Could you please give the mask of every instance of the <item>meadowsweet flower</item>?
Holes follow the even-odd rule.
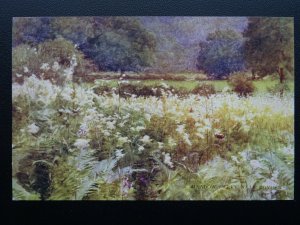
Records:
[[[39,129],[38,125],[37,127],[35,123],[33,123],[26,128],[28,128],[28,132],[32,134],[34,134],[38,133]]]
[[[190,140],[189,139],[189,134],[185,133],[183,133],[183,138],[186,144],[190,145],[191,147],[192,144]]]
[[[185,125],[184,124],[182,125],[178,125],[176,129],[176,130],[179,134],[183,134],[184,133]]]
[[[72,95],[74,92],[73,88],[69,87],[65,87],[62,91],[61,94],[62,98],[67,101],[72,101]]]
[[[137,126],[136,129],[136,131],[140,131],[145,129],[145,127],[143,126]]]
[[[108,129],[112,130],[116,128],[115,125],[116,121],[115,120],[113,121],[107,121],[106,124]]]
[[[111,133],[107,130],[103,130],[103,132],[104,136],[108,136],[107,137],[111,135]]]
[[[125,154],[123,153],[123,149],[116,149],[115,154],[117,160],[118,160],[124,157]]]
[[[55,61],[52,66],[52,70],[54,71],[58,71],[60,68],[60,67],[59,63]]]
[[[50,63],[42,63],[41,67],[40,68],[41,70],[48,71],[50,69],[49,64]]]
[[[147,113],[147,114],[144,115],[146,119],[146,120],[150,121],[151,117],[151,115]]]
[[[162,153],[164,157],[164,162],[163,160],[164,164],[165,164],[172,168],[174,167],[173,164],[173,162],[171,162],[171,157],[169,153],[162,152]]]
[[[149,136],[148,135],[144,135],[143,138],[140,139],[142,142],[146,144],[151,142],[151,140]]]
[[[138,149],[139,152],[142,152],[145,148],[143,146],[139,146]]]
[[[28,67],[27,66],[23,66],[23,69],[24,73],[28,73],[29,71]]]
[[[87,148],[89,145],[89,141],[91,140],[85,139],[77,139],[74,144],[74,146],[78,148],[80,150]]]
[[[64,76],[67,78],[65,79],[71,81],[72,80],[72,76],[74,72],[74,68],[73,67],[69,67],[69,68],[64,69],[63,74],[64,72]]]
[[[164,145],[165,144],[161,142],[157,142],[158,144],[158,149],[162,149]]]
[[[119,137],[118,140],[118,144],[120,145],[124,145],[122,144],[127,143],[131,141],[127,138],[129,137]]]

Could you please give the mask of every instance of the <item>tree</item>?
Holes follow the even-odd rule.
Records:
[[[12,45],[15,46],[22,44],[36,45],[48,39],[53,39],[54,35],[51,28],[51,22],[52,18],[44,17],[35,17],[37,18],[31,17],[15,17],[17,18],[13,18],[12,39]]]
[[[263,76],[274,73],[278,73],[280,82],[282,84],[286,77],[286,72],[293,74],[294,66],[293,67],[294,61],[294,37],[293,22],[292,18],[267,18],[263,17],[259,18],[252,17],[248,19],[249,21],[248,26],[243,34],[246,39],[245,44],[245,56],[247,68],[251,69],[253,77],[256,75]]]
[[[83,52],[97,64],[100,70],[119,71],[135,71],[139,70],[143,67],[149,66],[153,60],[154,53],[156,45],[154,35],[142,27],[137,19],[125,17],[109,17],[104,22],[104,27],[101,33],[96,35],[95,37],[88,38],[87,42],[80,46]]]
[[[220,79],[224,76],[228,76],[229,74],[234,72],[244,70],[243,48],[243,40],[242,35],[232,30],[228,29],[226,30],[218,30],[208,35],[205,41],[199,44],[200,49],[197,60],[197,68],[203,71],[211,76],[216,79]]]

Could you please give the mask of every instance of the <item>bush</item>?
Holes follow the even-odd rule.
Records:
[[[76,49],[72,43],[62,38],[58,38],[58,39],[46,41],[34,47],[27,45],[20,45],[14,48],[12,54],[12,76],[13,82],[23,83],[24,77],[28,77],[34,74],[39,78],[42,78],[61,85],[66,79],[78,76],[84,76],[87,72],[92,72],[95,68],[91,62],[85,59],[83,53]]]
[[[193,95],[194,94],[197,94],[208,97],[209,96],[216,93],[215,87],[211,84],[210,84],[202,83],[204,84],[200,84],[192,90]]]
[[[229,79],[229,84],[233,87],[233,91],[237,93],[238,95],[242,97],[242,96],[245,97],[252,94],[254,92],[255,88],[253,82],[246,77],[245,74],[240,73],[236,73],[232,75],[231,75]]]

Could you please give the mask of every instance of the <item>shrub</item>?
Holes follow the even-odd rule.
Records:
[[[215,87],[211,84],[203,83],[204,84],[200,84],[192,90],[193,95],[194,94],[198,94],[203,96],[207,96],[207,97],[211,95],[216,93]]]
[[[246,96],[250,95],[254,92],[255,88],[253,82],[247,78],[244,74],[240,73],[236,73],[232,75],[231,75],[229,79],[229,84],[233,87],[233,91],[237,93],[240,96],[246,97]]]
[[[27,45],[20,45],[14,48],[12,54],[12,76],[13,82],[23,83],[24,77],[28,77],[34,74],[39,78],[42,78],[61,85],[68,77],[71,78],[78,76],[84,76],[84,74],[94,71],[96,67],[91,62],[85,59],[83,53],[76,49],[72,43],[62,38],[58,38],[58,39],[46,41],[34,47]]]

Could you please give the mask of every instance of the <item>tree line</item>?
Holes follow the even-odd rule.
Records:
[[[142,71],[146,69],[152,69],[159,68],[159,71],[166,72],[170,67],[176,70],[176,66],[183,63],[179,55],[186,48],[192,48],[198,54],[190,56],[183,56],[195,64],[195,68],[185,68],[191,70],[195,69],[203,72],[215,79],[222,79],[237,71],[251,71],[253,78],[278,73],[281,82],[288,76],[293,76],[294,64],[294,30],[292,18],[249,17],[246,28],[241,32],[230,28],[223,29],[219,28],[207,34],[205,39],[199,40],[198,46],[184,46],[183,42],[175,41],[183,37],[189,39],[189,30],[177,29],[177,23],[172,22],[172,18],[163,20],[164,24],[161,28],[162,33],[166,27],[170,27],[168,33],[174,34],[174,39],[170,38],[166,40],[154,29],[150,27],[138,17],[38,17],[34,18],[13,18],[13,35],[12,44],[14,49],[25,45],[34,48],[44,43],[60,39],[73,43],[75,51],[79,51],[83,58],[87,59],[100,71]],[[172,51],[162,50],[163,46],[172,45]],[[61,51],[53,45],[52,51]],[[181,27],[186,27],[189,21],[187,20]],[[157,21],[157,26],[162,22]],[[166,61],[165,57],[171,59]]]

